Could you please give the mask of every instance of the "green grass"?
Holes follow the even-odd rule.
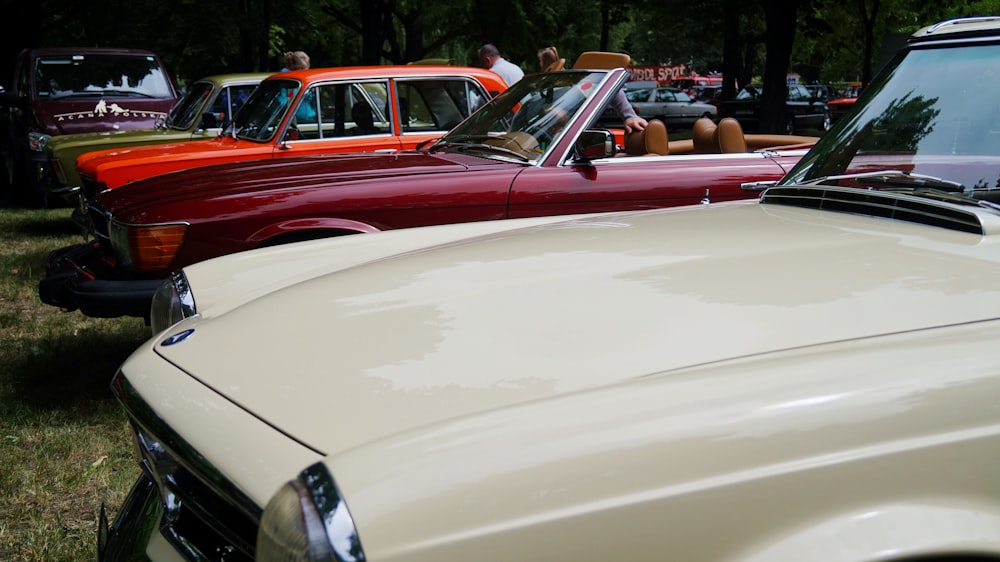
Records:
[[[0,207],[0,336],[0,560],[12,562],[37,561],[54,562],[94,559],[99,505],[106,501],[111,512],[120,505],[138,473],[125,415],[109,391],[109,381],[119,364],[149,336],[142,319],[93,319],[76,312],[68,313],[42,303],[37,297],[37,283],[44,274],[44,261],[48,251],[83,241],[80,231],[69,221],[69,208],[42,210]]]

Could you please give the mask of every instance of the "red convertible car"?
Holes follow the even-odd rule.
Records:
[[[760,188],[778,181],[803,155],[816,138],[775,135],[744,135],[736,120],[698,123],[693,139],[670,141],[665,125],[653,120],[644,132],[628,136],[621,150],[614,131],[593,126],[629,75],[623,67],[609,70],[571,70],[527,76],[442,137],[415,150],[386,153],[335,154],[322,157],[286,158],[197,168],[141,180],[101,194],[88,206],[94,241],[54,251],[47,259],[47,275],[39,285],[40,298],[48,304],[98,317],[148,316],[152,297],[171,272],[195,262],[248,249],[296,241],[435,224],[668,207],[756,197]]]
[[[265,79],[234,117],[235,121],[214,140],[101,150],[81,155],[76,162],[85,197],[151,176],[206,165],[269,158],[286,158],[335,152],[409,149],[424,141],[441,136],[506,87],[498,75],[485,69],[457,66],[406,65],[401,66],[343,67],[282,72]]]

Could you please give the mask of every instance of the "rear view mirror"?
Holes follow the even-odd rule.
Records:
[[[588,162],[594,159],[605,158],[613,156],[617,153],[617,148],[614,135],[610,130],[598,129],[583,131],[574,144],[574,161],[581,162]]]

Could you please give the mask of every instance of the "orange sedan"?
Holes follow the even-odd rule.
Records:
[[[400,66],[344,67],[283,72],[265,79],[237,114],[232,124],[217,139],[98,151],[84,154],[77,159],[76,166],[81,176],[84,197],[90,199],[97,193],[143,178],[186,169],[230,162],[348,152],[394,151],[414,148],[421,143],[441,136],[506,87],[503,80],[491,71],[472,67],[408,65]]]

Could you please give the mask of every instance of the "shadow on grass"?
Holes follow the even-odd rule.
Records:
[[[68,207],[46,208],[35,208],[12,205],[8,202],[4,202],[0,207],[0,233],[3,237],[56,238],[67,236],[83,237],[82,229],[72,220],[72,208]]]
[[[75,335],[42,337],[27,344],[17,353],[7,368],[6,381],[11,401],[35,410],[77,410],[95,402],[113,401],[113,397],[109,389],[110,380],[123,361],[149,337],[148,330],[144,329],[141,320],[134,324],[128,324],[129,329],[102,332],[91,330]]]
[[[68,209],[65,217],[54,217],[46,219],[29,220],[19,223],[17,229],[12,232],[16,235],[34,237],[38,238],[47,237],[79,236],[80,240],[83,240],[81,228],[72,221]]]

